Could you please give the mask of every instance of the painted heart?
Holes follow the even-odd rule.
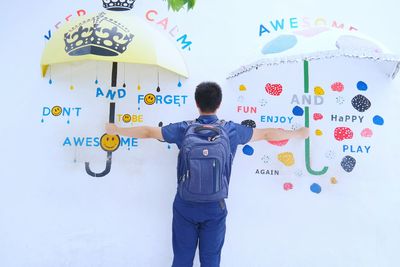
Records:
[[[273,84],[267,83],[265,87],[266,92],[270,95],[275,96],[279,96],[282,92],[282,85],[280,84]]]

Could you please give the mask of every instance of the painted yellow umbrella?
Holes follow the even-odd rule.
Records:
[[[173,42],[166,36],[141,19],[124,12],[110,12],[106,11],[93,15],[88,14],[66,24],[57,31],[49,41],[44,50],[41,61],[42,76],[45,76],[49,65],[87,60],[105,61],[125,63],[141,64],[157,66],[163,68],[186,78],[188,77],[188,72],[184,61],[180,52]]]
[[[42,75],[44,77],[50,65],[90,60],[99,61],[108,61],[112,63],[111,87],[117,87],[117,69],[118,63],[127,63],[156,66],[177,74],[182,77],[188,78],[188,72],[181,54],[177,47],[165,36],[140,19],[133,16],[125,12],[109,12],[105,11],[94,15],[87,15],[65,25],[57,31],[47,44],[44,50],[41,61]],[[86,171],[90,176],[97,177],[102,177],[108,174],[111,169],[112,154],[119,146],[120,140],[117,135],[112,135],[104,134],[100,140],[101,148],[107,152],[106,168],[101,173],[95,173],[90,169],[89,162],[85,162],[85,167]],[[109,122],[114,124],[115,116],[115,103],[111,101],[110,105]]]

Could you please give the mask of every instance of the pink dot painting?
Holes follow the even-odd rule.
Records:
[[[346,139],[352,139],[353,137],[353,132],[350,128],[346,127],[337,127],[334,131],[334,136],[336,140],[341,141],[345,140]]]
[[[320,113],[314,113],[313,115],[313,119],[317,121],[318,120],[322,120],[323,119],[323,115]]]
[[[369,138],[373,136],[373,131],[371,129],[367,128],[366,128],[362,130],[361,135],[362,137]]]
[[[293,188],[293,184],[291,183],[285,183],[283,186],[284,190],[287,191],[294,189]]]
[[[269,143],[276,146],[285,146],[289,141],[289,139],[285,139],[287,140],[273,141],[266,141]]]
[[[343,83],[339,82],[336,82],[332,84],[331,87],[332,91],[342,92],[344,90],[344,86]]]

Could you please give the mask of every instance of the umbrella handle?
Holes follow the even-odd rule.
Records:
[[[310,157],[311,159],[310,152],[310,138],[305,139],[305,155],[306,167],[308,172],[313,175],[321,175],[325,174],[328,170],[328,166],[324,166],[322,170],[318,171],[313,170],[311,167],[311,162]],[[304,75],[304,93],[307,94],[309,93],[309,62],[305,59],[303,63]],[[305,127],[309,128],[309,121],[310,123],[309,116],[309,107],[305,107],[305,112],[304,110],[305,116]]]
[[[111,169],[112,159],[112,151],[107,151],[107,154],[106,167],[104,171],[100,173],[94,173],[90,168],[90,164],[89,162],[85,162],[85,169],[88,175],[89,175],[93,177],[103,177],[109,173]],[[118,64],[117,62],[113,62],[112,67],[111,87],[116,87],[117,81],[117,74]],[[110,102],[109,117],[109,123],[114,123],[115,121],[115,102]],[[119,140],[119,136],[117,135],[118,139]],[[119,142],[118,140],[118,146],[119,146]]]
[[[307,138],[305,141],[305,155],[306,167],[308,172],[313,175],[321,175],[325,174],[328,170],[328,166],[324,166],[322,170],[318,171],[313,170],[311,167],[311,162],[310,157],[311,159],[310,150],[310,138]],[[308,127],[309,127],[309,107],[305,107],[305,126]]]
[[[89,162],[85,162],[85,169],[88,175],[92,176],[93,177],[103,177],[109,173],[111,169],[112,157],[112,152],[107,152],[107,156],[106,167],[104,171],[100,173],[96,173],[92,171],[91,170],[89,165],[91,164]]]
[[[111,169],[112,159],[112,152],[114,151],[107,151],[107,154],[106,167],[104,171],[100,173],[94,173],[90,168],[90,164],[89,162],[85,162],[85,169],[88,175],[92,176],[93,177],[103,177],[109,173]],[[115,102],[110,102],[109,118],[109,122],[112,123],[114,123],[115,119]],[[119,136],[117,134],[118,139],[119,140]],[[118,140],[118,146],[119,146],[119,142]]]

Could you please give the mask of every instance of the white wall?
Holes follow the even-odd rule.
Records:
[[[90,178],[84,171],[84,161],[89,160],[96,171],[103,168],[105,153],[98,147],[67,147],[62,145],[67,136],[100,136],[108,116],[108,99],[95,97],[95,67],[89,64],[87,73],[75,65],[67,71],[55,68],[53,86],[40,77],[39,64],[45,41],[43,35],[64,17],[82,8],[92,12],[101,8],[96,1],[31,1],[18,8],[7,10],[0,19],[4,26],[2,47],[3,102],[0,106],[3,119],[1,135],[3,149],[0,182],[0,266],[169,266],[172,259],[171,238],[172,203],[175,187],[175,170],[177,149],[155,141],[139,141],[139,146],[131,149],[123,148],[113,153],[112,173],[101,179]],[[238,150],[228,203],[228,228],[221,266],[398,266],[397,247],[400,236],[399,195],[400,183],[396,174],[399,152],[397,107],[400,103],[399,79],[389,83],[377,74],[366,72],[374,88],[373,94],[377,109],[385,115],[385,126],[373,137],[374,152],[360,160],[355,171],[345,176],[334,186],[329,185],[328,177],[323,177],[325,185],[321,194],[312,194],[308,188],[315,176],[290,177],[297,187],[288,193],[281,188],[288,175],[277,178],[257,176],[253,173],[260,160],[258,154],[250,159]],[[391,0],[372,2],[339,0],[327,3],[312,0],[299,2],[237,1],[223,1],[199,0],[192,12],[169,13],[163,0],[137,1],[135,13],[145,19],[145,12],[151,9],[157,10],[159,20],[168,16],[171,27],[178,26],[180,34],[186,33],[193,43],[190,51],[182,50],[191,75],[181,88],[176,87],[177,77],[161,72],[162,94],[190,95],[185,106],[142,107],[146,125],[154,125],[193,118],[196,114],[192,96],[194,86],[204,80],[213,80],[223,84],[225,100],[221,113],[228,119],[245,119],[236,113],[237,87],[224,77],[254,55],[264,40],[258,36],[259,24],[274,19],[296,17],[324,18],[328,21],[336,20],[353,26],[382,42],[396,53],[400,53],[397,19],[398,2]],[[137,81],[135,69],[128,69],[128,97],[117,101],[117,113],[136,113]],[[55,106],[82,107],[82,113],[67,124],[65,118],[46,117],[41,123],[43,107]],[[154,92],[157,83],[154,69],[142,70],[141,84],[144,92]],[[255,144],[256,152],[276,154],[274,148],[265,144]],[[107,71],[99,72],[99,78],[103,83],[109,79]],[[291,149],[301,152],[302,142],[293,142]],[[155,27],[175,41],[161,26],[154,23]],[[74,91],[68,89],[70,83],[75,85]],[[283,74],[277,74],[276,79],[284,79]],[[279,168],[277,161],[271,167]]]

